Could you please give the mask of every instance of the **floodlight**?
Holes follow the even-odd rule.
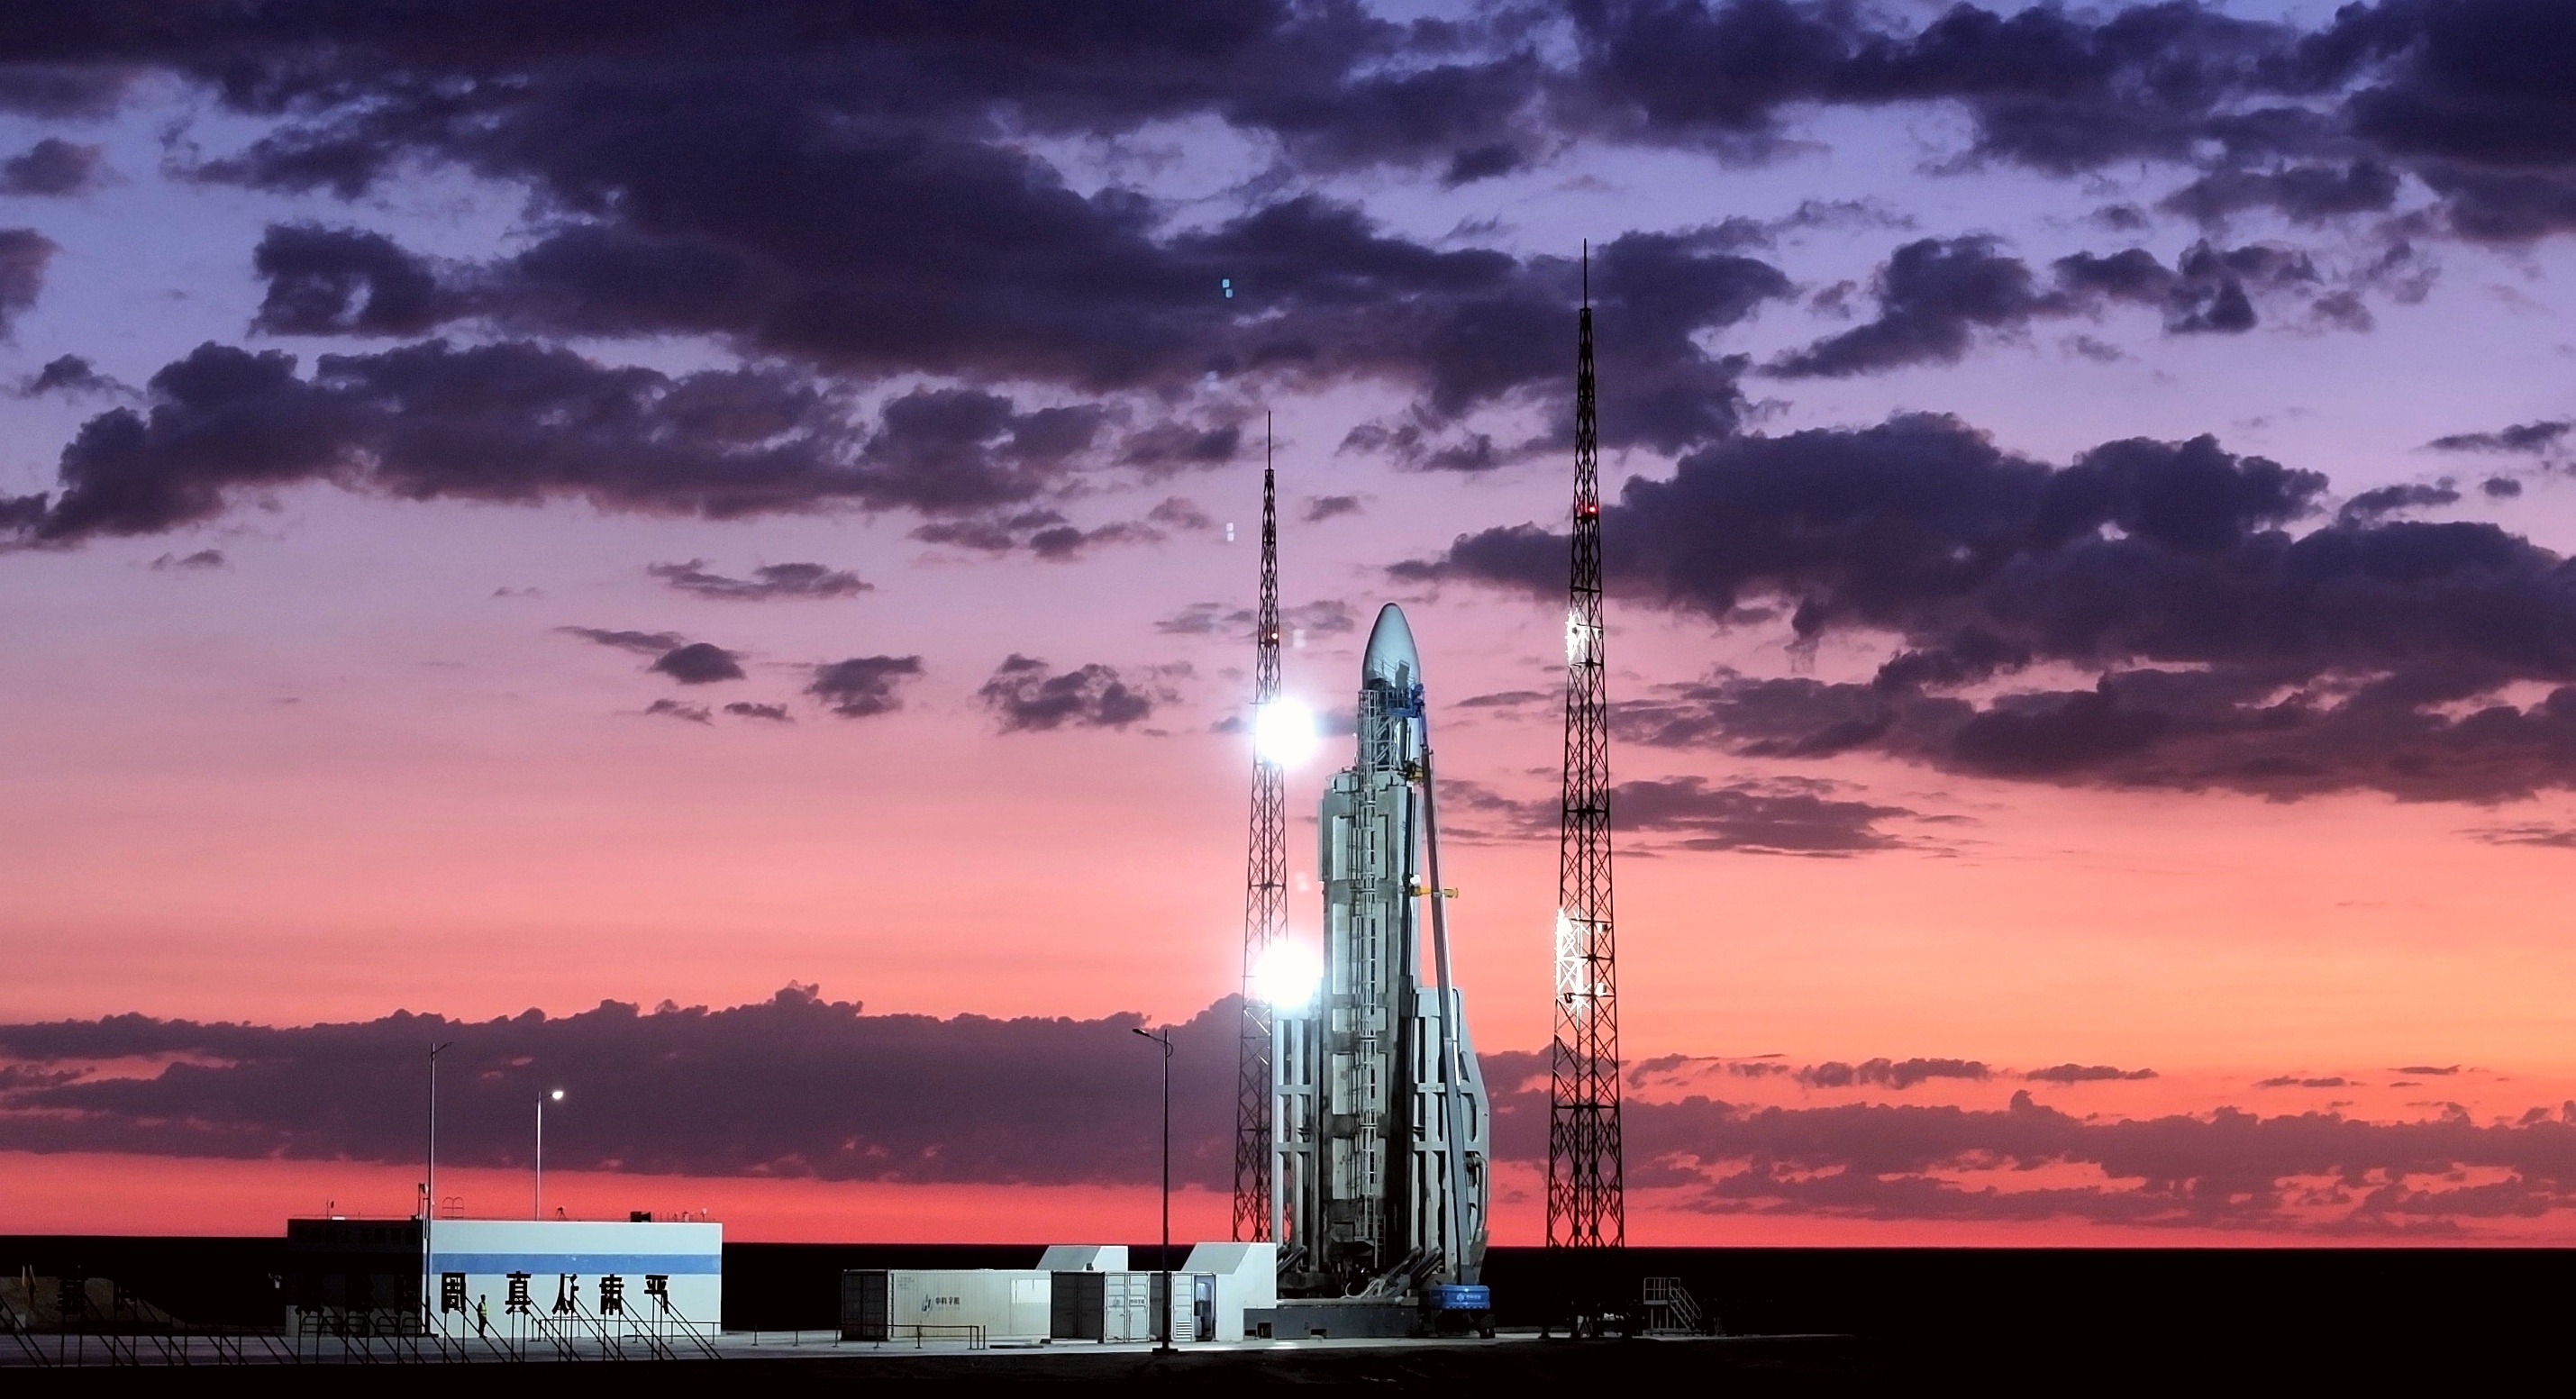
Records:
[[[1253,979],[1255,994],[1275,1011],[1301,1011],[1311,1004],[1320,986],[1322,975],[1320,960],[1312,949],[1300,942],[1282,938],[1271,943],[1256,962]]]
[[[1253,735],[1256,754],[1264,761],[1283,768],[1297,766],[1313,755],[1319,743],[1314,715],[1304,704],[1290,697],[1282,696],[1261,705],[1254,714]]]

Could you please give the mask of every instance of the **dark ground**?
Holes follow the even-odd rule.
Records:
[[[1803,1392],[1931,1377],[2006,1380],[2024,1388],[2118,1389],[2124,1381],[2427,1377],[2452,1381],[2527,1363],[2557,1373],[2576,1302],[2576,1251],[2478,1249],[2184,1250],[1632,1249],[1606,1290],[1633,1297],[1636,1276],[1678,1276],[1734,1335],[1840,1335],[1851,1339],[1756,1345],[1610,1342],[1438,1350],[1312,1353],[1292,1363],[1250,1354],[1181,1356],[1180,1363],[1003,1353],[967,1360],[855,1355],[842,1360],[721,1361],[727,1381],[865,1382],[871,1389],[1039,1379],[1141,1388],[1373,1382],[1520,1392],[1553,1384],[1570,1399],[1608,1399],[1582,1391],[1604,1384],[1710,1384],[1751,1392]],[[208,1323],[275,1323],[279,1304],[270,1277],[284,1267],[282,1239],[0,1236],[0,1271],[107,1275],[186,1319]],[[736,1244],[726,1246],[727,1328],[824,1329],[833,1322],[839,1271],[856,1266],[1032,1266],[1038,1247]],[[1541,1324],[1566,1288],[1558,1258],[1536,1249],[1495,1249],[1486,1269],[1505,1326]],[[558,1389],[571,1378],[550,1365],[525,1371],[524,1382]],[[477,1391],[523,1382],[477,1370]],[[1132,1250],[1137,1266],[1154,1267],[1151,1245]],[[376,1369],[368,1388],[395,1381]]]

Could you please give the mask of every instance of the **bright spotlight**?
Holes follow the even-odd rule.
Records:
[[[1254,967],[1255,995],[1275,1010],[1300,1011],[1311,1005],[1323,976],[1320,961],[1314,952],[1302,943],[1283,938],[1272,943],[1264,952]]]
[[[1259,707],[1254,715],[1253,736],[1256,753],[1262,760],[1283,768],[1296,767],[1314,754],[1319,742],[1314,716],[1303,704],[1292,698],[1282,696]]]

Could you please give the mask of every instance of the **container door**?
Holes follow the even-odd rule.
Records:
[[[1216,1277],[1208,1274],[1193,1275],[1193,1299],[1192,1312],[1195,1340],[1202,1342],[1212,1342],[1217,1338],[1216,1301]]]
[[[889,1315],[890,1295],[889,1274],[883,1270],[845,1271],[842,1279],[841,1334],[844,1339],[881,1342],[890,1338]]]

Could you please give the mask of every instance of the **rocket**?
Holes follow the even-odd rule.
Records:
[[[1431,745],[1419,652],[1401,608],[1388,603],[1377,616],[1360,667],[1354,762],[1332,778],[1320,802],[1318,872],[1323,898],[1322,981],[1311,1006],[1274,1016],[1274,1187],[1281,1283],[1291,1294],[1402,1296],[1433,1282],[1475,1283],[1487,1237],[1489,1105],[1450,970],[1446,902],[1440,879]]]

